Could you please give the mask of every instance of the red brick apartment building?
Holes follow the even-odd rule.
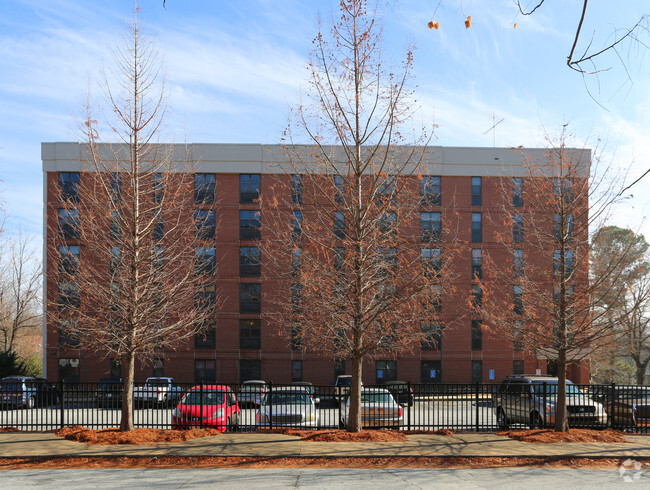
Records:
[[[187,204],[210,214],[218,225],[213,244],[207,248],[215,257],[218,269],[214,282],[224,301],[216,315],[216,329],[208,335],[188,342],[185,348],[165,352],[153,365],[136,365],[136,381],[154,375],[172,376],[183,383],[209,379],[226,383],[235,383],[250,379],[263,379],[279,383],[301,380],[327,385],[351,366],[292,348],[286,337],[277,335],[278,326],[266,324],[263,314],[266,307],[260,292],[266,288],[259,270],[264,267],[264,256],[258,265],[255,259],[260,255],[258,239],[266,239],[260,227],[258,196],[270,200],[278,174],[278,161],[285,154],[280,146],[252,144],[195,144],[190,149],[195,185],[211,196],[187,199]],[[425,152],[425,178],[435,194],[434,200],[421,210],[421,227],[441,219],[440,209],[453,203],[456,226],[463,246],[456,259],[457,291],[442,308],[444,319],[457,324],[444,332],[439,349],[424,345],[390,358],[370,359],[364,365],[364,383],[369,384],[395,379],[417,383],[496,382],[513,373],[547,372],[547,360],[541,356],[527,355],[509,340],[480,331],[480,318],[462,314],[468,308],[474,275],[481,267],[482,253],[493,251],[495,258],[511,265],[512,257],[503,256],[495,239],[501,225],[488,217],[502,210],[503,188],[515,189],[528,178],[524,164],[527,159],[543,158],[544,149],[527,149],[432,147]],[[70,218],[70,212],[60,201],[61,192],[74,193],[86,175],[83,143],[42,143],[42,154],[44,177],[45,244],[43,257],[55,257],[60,247],[78,256],[84,253],[74,239],[63,237],[57,230],[57,222]],[[104,359],[60,336],[57,323],[49,318],[44,329],[44,370],[49,380],[94,381],[103,377],[120,375],[120,364]],[[45,305],[56,302],[58,264],[45,261]],[[588,382],[589,369],[587,360],[569,367],[569,378],[578,383]]]

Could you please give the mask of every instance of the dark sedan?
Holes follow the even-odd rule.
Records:
[[[393,396],[397,403],[403,406],[413,406],[414,402],[414,393],[412,389],[406,382],[400,381],[390,381],[383,384],[382,387],[388,390]]]

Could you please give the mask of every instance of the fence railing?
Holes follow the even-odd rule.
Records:
[[[346,427],[349,416],[348,387],[300,385],[183,383],[168,387],[137,384],[134,388],[133,412],[135,427],[162,428],[213,427],[226,431],[247,431],[276,428],[332,429]],[[498,384],[420,384],[404,383],[363,387],[361,397],[362,427],[430,431],[449,429],[455,431],[494,431],[507,428],[550,427],[554,425],[557,409],[557,385],[550,383],[523,386],[512,383],[507,386]],[[120,426],[123,397],[122,383],[34,383],[0,380],[0,427],[14,427],[21,430],[42,431],[77,425],[96,429]],[[613,385],[570,385],[567,389],[566,409],[570,427],[610,428],[645,433],[650,425],[650,387]]]

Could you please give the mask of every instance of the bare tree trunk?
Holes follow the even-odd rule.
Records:
[[[352,359],[352,379],[350,393],[350,412],[348,418],[348,425],[347,430],[350,432],[360,432],[362,428],[361,415],[361,392],[362,388],[361,384],[362,374],[362,367],[363,359],[360,357],[356,357]],[[356,399],[356,404],[351,402]]]
[[[134,384],[135,362],[135,352],[131,351],[124,359],[126,374],[124,380],[122,403],[121,431],[129,431],[134,429],[133,412],[133,398]]]
[[[567,368],[566,349],[558,349],[558,362],[557,366],[558,372],[558,389],[556,410],[555,419],[555,432],[566,432],[569,430],[566,405],[567,405],[566,396],[566,380]]]

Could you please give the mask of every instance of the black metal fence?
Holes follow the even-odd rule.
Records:
[[[329,429],[346,427],[349,414],[348,387],[314,386],[308,384],[284,385],[246,383],[242,384],[184,383],[171,386],[137,384],[134,388],[134,423],[136,427],[161,428],[213,427],[226,431],[250,431],[266,428],[294,427],[308,429]],[[543,383],[523,389],[515,385],[485,384],[421,384],[399,383],[363,387],[361,409],[363,427],[431,431],[446,429],[457,431],[494,431],[507,428],[549,427],[554,425],[557,405],[557,384]],[[96,429],[120,426],[124,387],[119,383],[34,383],[0,380],[0,427],[14,427],[21,430],[42,431],[77,425]],[[571,385],[567,390],[567,415],[571,427],[612,428],[634,432],[646,432],[650,422],[650,387],[610,385]]]

